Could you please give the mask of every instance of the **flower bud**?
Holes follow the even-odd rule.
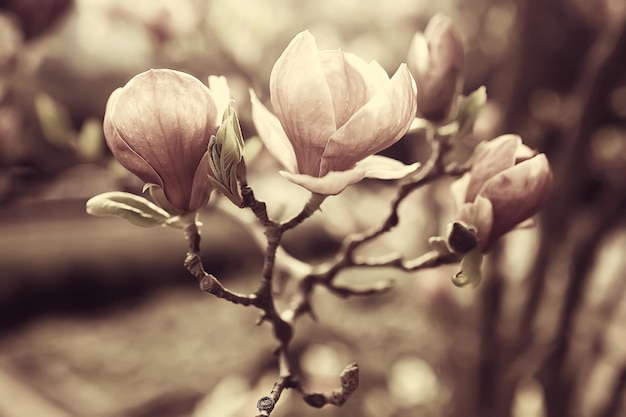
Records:
[[[450,19],[442,15],[435,15],[430,20],[424,32],[415,34],[410,46],[407,58],[407,64],[417,84],[418,93],[417,98],[417,115],[436,123],[445,122],[449,117],[457,98],[462,88],[462,69],[464,61],[464,52],[462,42]]]
[[[544,154],[538,154],[523,144],[520,137],[516,135],[504,135],[490,141],[480,148],[470,172],[452,184],[452,192],[455,198],[457,207],[457,218],[475,230],[480,248],[485,251],[500,237],[537,213],[550,194],[553,178],[547,158]]]
[[[219,126],[218,104],[207,87],[191,75],[177,71],[165,69],[157,69],[138,74],[123,87],[114,91],[108,101],[103,125],[107,144],[118,162],[145,182],[156,202],[171,213],[179,213],[195,211],[207,204],[211,190],[209,160],[207,156],[209,139],[216,134]]]
[[[394,160],[373,155],[397,142],[407,131],[416,111],[416,92],[414,83],[406,65],[402,64],[391,79],[376,61],[368,63],[354,55],[337,50],[318,51],[314,37],[306,30],[294,38],[274,65],[270,78],[270,94],[275,116],[251,92],[253,120],[261,139],[267,148],[287,170],[281,173],[287,179],[315,193],[330,195],[339,193],[348,186],[365,178],[395,179],[404,177],[415,169]]]
[[[448,247],[455,253],[460,254],[464,254],[474,249],[478,244],[475,231],[469,228],[461,222],[456,221],[451,223],[448,227],[447,242]]]
[[[239,122],[235,111],[230,104],[224,113],[222,123],[216,135],[211,137],[209,144],[209,151],[208,155],[210,168],[213,175],[210,179],[212,183],[227,197],[236,205],[242,204],[242,197],[239,190],[238,181],[238,165],[242,163],[244,148],[244,142]]]

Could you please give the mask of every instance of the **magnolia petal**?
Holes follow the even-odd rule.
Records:
[[[388,147],[395,143],[405,134],[413,119],[415,113],[416,99],[416,92],[414,82],[405,64],[402,64],[387,84],[364,106],[360,109],[339,129],[331,137],[322,156],[319,175],[322,176],[331,171],[343,171],[353,167],[355,163]]]
[[[518,148],[521,144],[521,139],[518,135],[507,134],[494,139],[484,144],[482,149],[477,156],[472,166],[471,173],[471,179],[468,187],[465,202],[472,202],[481,191],[487,181],[499,173],[511,167],[515,164],[515,155]]]
[[[536,214],[549,195],[552,185],[553,178],[547,158],[544,154],[540,154],[530,159],[522,162],[500,173],[489,180],[480,195],[490,200],[493,207],[494,219],[490,238],[492,241],[511,230],[518,224]]]
[[[296,156],[292,145],[285,133],[278,118],[271,113],[258,99],[254,92],[251,88],[249,91],[252,105],[252,118],[259,136],[265,147],[279,162],[285,169],[292,173],[298,173]]]
[[[373,155],[368,157],[356,164],[355,169],[365,171],[365,178],[379,179],[384,180],[394,180],[403,178],[415,172],[420,167],[420,163],[417,163],[406,165],[401,162],[391,158],[379,155]]]
[[[149,191],[150,195],[154,201],[158,205],[168,212],[172,214],[181,214],[185,211],[173,206],[165,195],[163,188],[156,184],[145,184],[143,188],[143,193],[147,190]]]
[[[475,228],[479,244],[482,249],[486,249],[491,244],[490,237],[493,225],[493,214],[494,214],[491,202],[487,199],[479,195],[473,203],[464,203],[459,212],[458,219],[463,221],[469,226]]]
[[[282,171],[281,174],[290,181],[303,187],[312,192],[325,195],[334,195],[338,194],[350,185],[354,184],[366,178],[390,180],[403,178],[412,173],[419,167],[418,163],[410,165],[406,165],[396,160],[382,156],[375,155],[365,159],[359,163],[352,169],[344,171],[332,171],[328,173],[323,177],[315,177],[303,174],[293,174]]]
[[[365,171],[354,169],[343,171],[333,171],[328,173],[322,177],[315,177],[304,174],[294,174],[284,171],[280,171],[281,175],[290,181],[314,193],[325,195],[334,195],[338,194],[350,185],[361,181],[365,176]]]
[[[333,99],[320,61],[315,39],[307,30],[296,35],[276,62],[270,76],[270,89],[271,101],[275,112],[292,144],[298,163],[298,172],[318,176],[320,160],[328,139],[336,129],[335,117],[333,109]]]
[[[428,44],[423,33],[417,32],[412,38],[407,56],[407,64],[417,79],[421,79],[426,72],[427,72],[430,59],[430,53],[428,49]]]
[[[452,196],[454,204],[454,210],[458,211],[466,201],[467,190],[471,179],[471,174],[467,172],[460,178],[456,180],[450,185],[450,189]]]
[[[122,89],[118,87],[110,96],[107,102],[106,107],[103,124],[103,129],[106,143],[111,150],[116,159],[127,169],[147,183],[153,183],[163,187],[163,182],[158,173],[148,164],[146,160],[134,151],[124,140],[118,132],[111,119],[115,103]]]
[[[366,84],[368,97],[373,97],[382,87],[388,83],[390,77],[381,65],[377,61],[373,60],[368,63],[358,56],[351,53],[343,53],[344,57],[347,63],[349,63],[355,70],[359,72]]]
[[[217,112],[216,112],[218,120],[216,122],[217,124],[221,123],[223,114],[228,107],[231,100],[231,95],[227,80],[224,76],[218,76],[210,75],[208,78],[209,88],[214,98]]]
[[[518,163],[531,158],[538,154],[539,153],[535,150],[534,150],[522,143],[518,147],[515,154],[515,163]]]
[[[336,128],[340,127],[360,108],[367,103],[374,93],[374,92],[368,84],[362,72],[368,68],[367,64],[358,57],[347,54],[340,50],[326,50],[319,53],[320,62],[321,62],[332,97]]]
[[[210,174],[209,159],[208,150],[203,156],[198,166],[194,177],[189,204],[189,211],[195,211],[203,207],[208,203],[210,194],[214,187],[213,186],[209,179]]]

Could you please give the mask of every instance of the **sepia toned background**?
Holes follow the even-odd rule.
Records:
[[[458,289],[449,282],[455,266],[407,274],[391,270],[349,271],[339,278],[353,284],[393,278],[394,289],[378,296],[343,299],[319,289],[313,299],[317,321],[304,317],[298,323],[293,348],[294,367],[312,390],[332,391],[344,366],[355,360],[361,367],[361,386],[343,408],[310,409],[295,392],[285,392],[272,416],[457,417],[616,417],[626,415],[626,15],[623,0],[401,0],[395,1],[199,0],[1,0],[0,5],[0,417],[232,417],[256,415],[256,400],[270,391],[277,374],[269,325],[256,326],[257,312],[205,295],[182,265],[187,245],[181,232],[171,229],[139,229],[117,218],[94,218],[84,213],[87,198],[112,189],[140,193],[142,184],[113,161],[102,139],[101,122],[109,93],[149,67],[185,70],[204,81],[209,74],[228,77],[246,139],[256,135],[250,116],[248,87],[267,102],[271,66],[294,35],[308,28],[322,49],[340,49],[380,62],[390,74],[404,61],[411,38],[436,12],[450,15],[464,41],[466,53],[464,94],[486,85],[489,98],[471,140],[488,140],[502,133],[520,133],[526,144],[547,154],[555,174],[554,193],[533,228],[512,232],[489,255],[486,278],[477,290]],[[302,259],[316,263],[332,255],[348,233],[367,229],[385,218],[394,184],[362,183],[323,203],[323,211],[284,238],[287,251]],[[248,293],[260,276],[261,252],[243,225],[218,209],[202,212],[203,264],[231,289]],[[363,255],[398,251],[413,257],[425,251],[428,237],[443,232],[451,216],[447,179],[415,193],[400,207],[401,226],[365,249]],[[286,217],[300,208],[307,195],[278,176],[276,163],[261,150],[250,167],[250,182],[273,216]],[[408,162],[426,160],[428,148],[420,135],[409,135],[386,153]]]

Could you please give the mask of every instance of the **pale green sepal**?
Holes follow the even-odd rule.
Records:
[[[35,110],[40,123],[44,138],[52,145],[61,148],[68,147],[72,147],[77,135],[74,130],[69,112],[64,106],[45,93],[41,93],[36,95],[34,100]]]
[[[84,122],[78,135],[76,146],[78,152],[83,159],[87,161],[95,161],[101,157],[104,146],[104,140],[102,128],[102,123],[99,119],[91,118]]]
[[[473,132],[474,124],[476,120],[487,100],[486,86],[481,86],[467,96],[462,98],[459,105],[459,110],[457,118],[458,126],[458,131],[457,135],[460,139]]]
[[[461,270],[452,277],[453,284],[459,287],[471,286],[473,288],[477,287],[480,283],[482,279],[481,267],[483,256],[479,247],[476,248],[465,254],[460,264]]]
[[[172,217],[169,213],[143,197],[134,194],[123,192],[114,191],[97,195],[88,200],[86,204],[86,209],[87,213],[95,216],[116,216],[121,217],[133,224],[142,227],[153,227],[167,224]]]
[[[452,255],[452,253],[449,249],[445,238],[441,236],[433,236],[428,239],[428,242],[432,249],[436,251],[441,255],[446,256]]]
[[[222,193],[237,205],[241,205],[242,199],[239,189],[237,176],[238,170],[238,166],[243,162],[244,144],[242,133],[236,113],[231,102],[226,109],[223,116],[223,121],[216,134],[210,138],[208,149],[209,165],[213,175],[210,180]]]
[[[443,137],[445,138],[457,136],[459,132],[459,123],[456,121],[454,121],[450,123],[437,128],[437,133],[438,137],[442,138]]]
[[[428,120],[422,118],[416,117],[412,122],[406,134],[409,134],[414,133],[426,129],[429,124]]]
[[[244,160],[249,164],[253,162],[256,157],[260,154],[263,149],[263,144],[258,136],[254,136],[248,138],[245,143]]]

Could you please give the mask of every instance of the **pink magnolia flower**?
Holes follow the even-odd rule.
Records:
[[[213,187],[209,181],[210,168],[207,154],[210,137],[216,134],[225,104],[217,102],[212,92],[196,78],[186,73],[165,69],[153,69],[137,75],[123,87],[115,90],[108,100],[104,120],[104,130],[106,141],[114,156],[123,166],[146,182],[155,201],[164,208],[175,213],[194,211],[206,205]],[[215,81],[223,88],[226,79],[215,77]]]
[[[516,135],[503,135],[487,143],[477,157],[470,171],[452,185],[452,191],[456,201],[458,210],[458,218],[476,230],[480,247],[484,252],[500,237],[537,213],[548,197],[552,186],[553,176],[545,154],[538,154],[523,144],[520,137]]]
[[[270,79],[270,94],[275,116],[251,93],[253,120],[261,139],[267,148],[287,170],[280,173],[289,180],[313,192],[328,195],[337,194],[348,186],[365,178],[394,179],[402,178],[416,168],[389,158],[373,155],[398,141],[406,132],[416,112],[416,89],[408,68],[403,63],[391,79],[376,61],[368,63],[354,55],[337,50],[318,51],[314,37],[306,31],[296,35],[274,65]]]
[[[418,114],[427,119],[436,122],[441,122],[447,119],[462,87],[462,69],[464,62],[464,51],[462,42],[450,18],[439,14],[432,17],[423,33],[419,32],[415,34],[409,48],[407,63],[410,70],[415,79],[419,93],[417,97],[418,105]]]

